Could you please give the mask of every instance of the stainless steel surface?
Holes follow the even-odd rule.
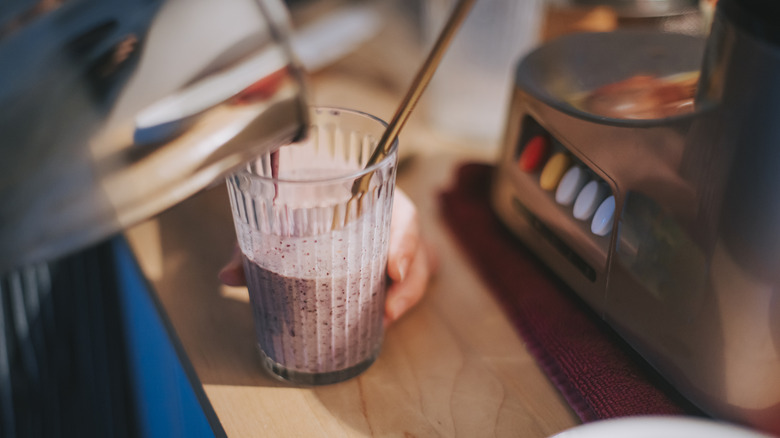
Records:
[[[22,1],[0,11],[0,124],[0,225],[0,271],[33,262],[55,258],[99,240],[127,226],[162,211],[211,183],[252,155],[299,136],[305,128],[307,115],[300,70],[287,47],[288,13],[281,0],[235,0],[215,2],[205,0],[111,1],[73,0],[32,5]]]
[[[705,49],[701,40],[679,35],[630,33],[575,35],[549,43],[527,57],[519,66],[493,198],[497,213],[536,253],[689,399],[710,414],[780,434],[780,199],[776,195],[780,182],[780,126],[773,122],[780,114],[780,48],[750,36],[718,14]],[[559,142],[556,147],[571,154],[576,161],[609,186],[616,199],[616,216],[611,233],[603,238],[592,233],[588,223],[573,219],[570,208],[556,204],[553,194],[539,189],[538,174],[524,173],[517,168],[518,151],[531,134],[546,131]],[[670,118],[649,120],[619,120],[596,116],[567,105],[568,96],[641,73],[662,75],[702,69],[695,113]]]
[[[599,177],[616,197],[618,212],[622,207],[627,190],[644,190],[683,209],[689,204],[690,190],[673,170],[682,153],[684,139],[691,122],[691,117],[680,117],[670,120],[628,120],[610,119],[584,112],[565,102],[586,91],[629,77],[634,72],[663,75],[697,69],[700,64],[703,42],[693,37],[642,31],[622,31],[614,34],[585,34],[559,39],[530,54],[518,68],[510,113],[494,195],[494,203],[499,214],[550,264],[555,267],[558,274],[578,291],[591,306],[603,312],[610,259],[614,244],[610,236],[598,237],[591,233],[589,224],[572,218],[572,207],[563,207],[555,202],[554,195],[539,188],[539,173],[522,173],[515,166],[519,146],[534,134],[533,123],[537,122],[569,151],[595,176]],[[532,228],[534,220],[540,220],[579,260],[574,263],[561,247],[544,236],[546,231]],[[612,63],[615,53],[621,53],[619,66]],[[523,209],[529,209],[536,219],[529,219]]]

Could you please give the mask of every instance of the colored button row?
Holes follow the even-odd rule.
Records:
[[[542,134],[529,139],[518,160],[518,166],[522,171],[530,173],[535,171],[544,164],[541,170],[539,181],[540,188],[546,191],[555,191],[555,201],[559,204],[565,206],[573,206],[572,214],[576,219],[584,221],[591,220],[591,231],[598,236],[605,236],[609,234],[612,228],[615,212],[615,199],[613,195],[609,195],[609,189],[604,182],[596,178],[591,178],[585,167],[573,163],[573,158],[568,153],[562,152],[555,153],[546,160],[550,148],[549,139]]]

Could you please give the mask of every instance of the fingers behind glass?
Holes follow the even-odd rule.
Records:
[[[245,286],[246,282],[243,267],[242,254],[240,248],[236,244],[233,254],[228,262],[220,271],[218,275],[219,280],[224,284],[228,286]]]
[[[438,259],[433,248],[423,242],[417,246],[416,253],[409,266],[409,270],[403,280],[399,281],[395,281],[389,285],[385,311],[385,323],[386,325],[397,320],[410,309],[418,303],[423,297],[431,277],[436,270],[438,263]]]
[[[403,281],[408,272],[420,245],[420,230],[416,207],[402,191],[397,190],[395,194],[391,221],[388,254],[388,275],[394,281]]]

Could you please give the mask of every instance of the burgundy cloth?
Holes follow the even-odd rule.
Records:
[[[441,213],[455,239],[499,301],[538,363],[583,422],[616,417],[639,415],[701,415],[698,411],[682,398],[569,289],[559,280],[501,223],[489,205],[489,192],[493,167],[481,164],[467,163],[458,168],[454,185],[440,195]]]

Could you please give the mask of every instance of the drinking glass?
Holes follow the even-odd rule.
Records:
[[[397,142],[383,160],[367,168],[366,164],[386,126],[384,122],[368,114],[346,109],[318,107],[311,109],[309,134],[307,138],[261,156],[228,178],[228,188],[237,236],[243,256],[258,345],[264,367],[276,377],[295,383],[313,385],[333,383],[358,375],[374,362],[382,344],[388,240],[397,161]],[[370,178],[369,187],[355,196],[352,189],[361,178]]]

